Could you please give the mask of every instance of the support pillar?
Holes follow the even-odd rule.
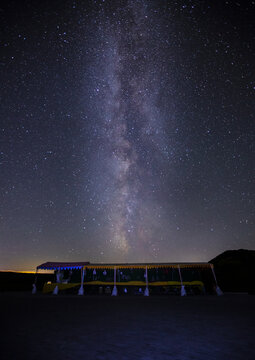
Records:
[[[216,286],[215,290],[217,295],[219,296],[223,295],[223,293],[219,286],[218,285],[215,272],[214,269],[214,268],[213,264],[210,264],[210,265],[213,275],[215,282],[215,286]]]
[[[144,296],[149,296],[148,281],[148,270],[146,265],[145,271],[146,285],[145,291],[144,292]]]
[[[57,273],[56,274],[56,282],[59,283],[60,283],[60,268],[59,268]],[[59,291],[58,285],[56,285],[53,291],[53,295],[58,295],[58,291]]]
[[[114,286],[112,292],[111,296],[112,295],[113,296],[117,296],[117,292],[116,281],[116,267],[114,267]]]
[[[78,292],[78,295],[84,295],[84,288],[83,284],[84,280],[84,269],[82,266],[81,271],[81,285]]]
[[[185,285],[184,287],[181,273],[180,265],[178,265],[179,274],[181,285],[181,296],[186,296],[187,294],[186,295]]]

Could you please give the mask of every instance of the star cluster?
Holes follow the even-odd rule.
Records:
[[[157,261],[207,261],[226,249],[254,248],[254,143],[255,139],[254,102],[255,90],[254,51],[255,35],[253,27],[254,1],[243,3],[224,1],[160,1],[130,0],[67,1],[21,2],[12,0],[2,4],[0,14],[2,27],[0,43],[1,49],[0,71],[1,75],[0,143],[0,247],[0,269],[29,269],[46,260],[116,262]]]

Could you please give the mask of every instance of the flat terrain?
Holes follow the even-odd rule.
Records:
[[[38,360],[42,359],[67,360],[75,359],[101,360],[114,359],[165,360],[169,359],[180,360],[192,359],[197,360],[240,359],[255,360],[255,296],[242,294],[230,294],[219,297],[213,296],[189,297],[183,298],[175,296],[155,297],[115,297],[99,296],[35,295],[28,293],[0,293],[1,344],[0,349],[0,359]]]

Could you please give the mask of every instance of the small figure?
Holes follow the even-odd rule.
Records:
[[[34,283],[32,286],[32,294],[36,294],[37,288],[36,290],[36,286]]]

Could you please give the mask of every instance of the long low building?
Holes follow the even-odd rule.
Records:
[[[55,282],[44,283],[43,292],[48,293],[58,294],[59,292],[85,294],[111,294],[111,296],[133,294],[142,294],[146,296],[150,294],[179,294],[183,296],[189,294],[196,294],[211,293],[216,292],[219,296],[221,292],[218,286],[214,270],[213,265],[209,263],[148,263],[96,264],[88,262],[47,262],[37,266],[37,271],[42,270],[53,270],[55,274]],[[36,283],[33,287],[33,292],[36,293]]]

